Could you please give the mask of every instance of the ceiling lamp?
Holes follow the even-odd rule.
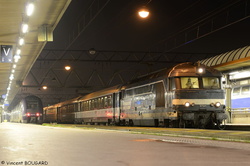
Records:
[[[19,38],[19,42],[18,42],[21,47],[24,43],[24,39],[23,38]]]
[[[96,54],[96,50],[94,48],[90,48],[92,49],[88,49],[90,50],[88,51],[90,55],[92,55]]]
[[[21,50],[19,49],[17,49],[16,52],[17,55],[20,55],[21,54]]]
[[[28,31],[28,24],[24,23],[22,25],[22,33],[27,33]]]
[[[142,18],[147,18],[149,15],[149,10],[145,7],[144,7],[138,11],[139,16]]]
[[[66,67],[65,65],[65,70],[67,70],[67,71],[71,69],[71,67],[67,65]]]
[[[21,56],[18,54],[14,56],[14,60],[16,64],[19,60],[20,58],[21,60]]]
[[[15,79],[14,78],[14,75],[12,73],[9,78],[11,80]]]
[[[26,7],[26,12],[27,16],[31,16],[33,14],[34,10],[34,4],[33,3],[29,3]]]
[[[45,86],[41,87],[45,90],[47,89],[47,86]]]

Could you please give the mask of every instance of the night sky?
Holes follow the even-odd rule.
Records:
[[[249,44],[249,40],[247,36],[249,36],[249,18],[212,33],[197,40],[193,40],[182,43],[183,34],[179,33],[186,29],[189,34],[189,39],[193,39],[197,31],[194,29],[188,29],[186,28],[194,26],[201,21],[206,22],[199,32],[204,33],[209,32],[210,24],[210,18],[215,16],[214,26],[220,27],[225,24],[225,12],[223,12],[227,5],[238,1],[228,0],[178,0],[174,1],[162,0],[154,0],[150,1],[142,0],[110,0],[102,11],[85,27],[80,36],[73,43],[69,43],[69,39],[76,30],[77,24],[82,17],[80,16],[84,14],[87,19],[92,18],[86,12],[89,6],[93,1],[85,1],[73,0],[71,4],[60,22],[54,33],[54,42],[47,45],[46,49],[60,49],[87,50],[94,47],[96,50],[123,51],[154,51],[192,52],[220,53],[241,47]],[[150,11],[150,17],[143,20],[138,17],[136,12],[138,8],[145,5]],[[236,19],[241,17],[242,13],[237,10],[244,5],[240,4],[232,8],[229,13],[231,20]],[[183,45],[173,49],[171,45],[172,40],[177,40]],[[107,0],[101,0],[104,4]],[[164,44],[169,45],[162,48]]]

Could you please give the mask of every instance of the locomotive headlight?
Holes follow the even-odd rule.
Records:
[[[202,67],[198,68],[197,72],[199,73],[203,73],[204,72],[204,68],[200,68]]]
[[[216,106],[217,108],[221,106],[221,103],[220,102],[216,102],[215,104],[215,108]]]
[[[188,102],[187,101],[184,105],[186,106],[184,107],[190,107],[191,104]]]
[[[204,67],[200,66],[196,67],[196,73],[199,74],[205,74],[206,71]]]

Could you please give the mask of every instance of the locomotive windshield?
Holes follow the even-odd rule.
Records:
[[[37,109],[39,106],[38,101],[28,101],[27,104],[27,109]]]
[[[198,77],[181,77],[181,89],[188,89],[199,88],[199,86]]]
[[[219,78],[215,77],[204,77],[202,78],[203,86],[205,89],[219,89],[220,87],[220,85]]]
[[[172,84],[170,85],[172,90],[177,89],[220,89],[220,82],[218,77],[178,77],[174,78],[171,78],[170,83]]]

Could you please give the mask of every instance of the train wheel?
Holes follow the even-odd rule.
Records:
[[[218,129],[223,130],[226,128],[226,120],[224,119],[225,120],[220,121],[222,120],[217,120],[217,125]]]

